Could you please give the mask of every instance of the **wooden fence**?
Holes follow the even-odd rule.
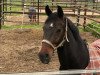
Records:
[[[77,14],[77,26],[81,25],[79,24],[80,18],[83,18],[84,20],[83,20],[84,21],[82,26],[84,27],[85,30],[85,27],[87,27],[90,30],[98,35],[98,37],[100,37],[100,32],[95,30],[95,29],[91,28],[89,26],[86,26],[87,25],[87,21],[89,21],[90,20],[97,23],[100,24],[100,11],[95,9],[90,9],[90,8],[87,8],[87,5],[85,5],[85,7],[82,7],[82,8],[80,7],[78,8],[78,14]],[[87,13],[90,12],[93,14],[89,16],[89,15],[87,16]],[[84,11],[84,15],[80,15],[81,11]],[[96,28],[100,29],[100,28],[99,28],[95,25]],[[97,15],[95,15],[93,13],[97,14]],[[98,17],[97,17],[98,14]],[[94,18],[97,18],[97,19]],[[99,19],[97,20],[97,19]]]
[[[0,0],[0,28],[1,30],[1,26],[2,16],[1,11],[2,13],[2,4],[1,6],[2,1]]]
[[[58,2],[51,0],[53,1],[49,1],[45,0],[44,2],[42,1],[40,2],[39,0],[37,1],[33,1],[35,0],[31,1],[29,0],[28,2],[28,0],[23,3],[29,3],[25,5],[22,3],[21,2],[23,1],[17,1],[17,0],[14,2],[11,0],[8,2],[6,1],[8,0],[0,0],[1,4],[0,2],[0,9],[1,9],[0,11],[2,12],[0,17],[1,17],[0,21],[0,25],[1,27],[1,23],[2,23],[7,20],[4,19],[5,16],[3,15],[8,14],[24,14],[22,13],[27,14],[30,12],[26,11],[12,11],[12,7],[16,6],[17,7],[23,8],[25,6],[28,8],[33,5],[37,10],[36,15],[38,16],[36,17],[38,25],[40,23],[39,18],[40,16],[45,14],[46,13],[40,11],[43,10],[44,10],[45,5],[48,4],[49,4],[50,8],[53,10],[55,10],[57,5],[60,5],[63,9],[65,13],[65,15],[70,16],[74,16],[78,19],[77,20],[76,24],[79,25],[81,24],[79,24],[80,18],[82,18],[83,16],[84,20],[83,27],[85,28],[87,18],[88,19],[89,19],[96,22],[100,23],[100,21],[98,21],[90,17],[92,17],[99,16],[100,15],[100,10],[99,11],[100,7],[100,2],[96,2],[94,3],[90,2],[86,2],[89,0],[81,0],[83,1],[75,0],[73,3],[73,0],[69,1],[71,0],[69,0],[65,2]],[[90,12],[99,14],[99,15],[95,15],[94,14],[90,15],[86,13],[89,12]],[[17,4],[17,2],[20,2],[20,4]],[[10,6],[9,10],[10,9],[8,12],[8,6],[9,8]],[[84,14],[81,14],[82,11]],[[74,12],[73,13],[69,13],[70,12]],[[75,13],[76,11],[77,13],[77,14]],[[67,13],[65,12],[69,12]],[[2,20],[3,22],[1,22]]]
[[[80,22],[80,18],[83,18],[84,20],[83,21],[84,21],[83,25],[82,25],[85,28],[86,25],[88,23],[86,22],[88,18],[89,20],[95,21],[95,22],[100,23],[100,20],[99,21],[92,18],[96,16],[99,16],[99,19],[100,19],[100,10],[96,10],[100,8],[100,5],[98,6],[97,5],[94,5],[92,8],[94,9],[90,9],[90,8],[88,8],[88,4],[86,3],[84,4],[84,1],[83,4],[80,2],[80,5],[79,2],[75,2],[73,3],[73,2],[46,2],[46,4],[48,4],[51,3],[50,6],[52,8],[52,10],[55,10],[56,7],[56,5],[59,5],[60,4],[62,5],[65,4],[65,6],[62,6],[65,11],[65,12],[69,12],[69,10],[71,10],[71,12],[74,12],[73,14],[66,13],[67,16],[69,15],[69,16],[75,16],[77,20],[77,22],[76,23],[78,27],[80,25],[79,22]],[[7,2],[4,2],[4,0],[0,0],[0,29],[1,29],[2,21],[4,21],[4,18],[5,16],[3,15],[10,13],[10,14],[15,14],[16,13],[16,14],[23,14],[23,11],[11,11],[11,8],[12,6],[18,6],[18,7],[22,7],[23,8],[21,4],[13,4],[13,3],[7,3]],[[39,20],[40,15],[44,15],[46,13],[42,12],[40,10],[43,10],[44,9],[44,6],[43,5],[44,2],[39,2],[39,0],[38,0],[38,2],[34,2],[34,7],[36,7],[37,10],[39,10],[36,13],[37,14],[37,23],[41,22]],[[64,73],[68,73],[68,74],[71,73],[71,74],[74,73],[75,74],[75,73],[78,73],[79,74],[79,73],[100,73],[100,70],[99,69],[98,70],[90,70],[90,71],[82,70],[82,71],[74,71],[73,73],[72,71],[65,71],[65,72],[62,71],[62,72],[59,71],[59,72],[51,72],[51,73],[55,73],[55,74],[64,74]],[[96,13],[97,15],[94,15],[94,14],[90,15],[87,14],[87,12],[92,12],[92,13]],[[34,73],[34,75],[36,75],[36,74],[41,74],[44,75],[45,72],[43,73],[42,71],[41,73]],[[26,75],[33,75],[33,73],[26,73]],[[10,6],[10,11],[7,11],[7,7]],[[30,4],[27,4],[27,5],[23,5],[29,7],[30,6]],[[24,14],[28,14],[29,12],[24,12]],[[84,14],[81,14],[82,11]],[[22,74],[21,75],[25,75],[24,73]],[[100,35],[100,33],[99,32],[97,32]],[[13,74],[13,75],[17,75],[17,74]],[[92,5],[89,6],[91,7]],[[31,2],[32,4],[33,2]],[[4,8],[6,8],[5,10]],[[77,12],[77,14],[75,12]],[[20,75],[19,73],[18,75]],[[49,73],[50,74],[50,72]],[[46,74],[48,74],[46,73]],[[6,75],[4,74],[4,75]],[[10,75],[12,75],[10,74]],[[98,2],[99,3],[99,2]],[[78,3],[78,4],[77,4]],[[96,31],[95,31],[96,32]],[[60,72],[60,73],[59,73]],[[3,74],[2,74],[3,75]],[[8,74],[9,75],[9,74]]]

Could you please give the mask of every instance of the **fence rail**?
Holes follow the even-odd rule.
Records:
[[[50,4],[50,8],[52,8],[52,10],[55,10],[58,4],[59,5],[60,4],[63,9],[65,13],[65,15],[70,16],[76,16],[77,18],[77,26],[80,21],[80,18],[84,17],[82,18],[84,18],[84,22],[83,26],[85,26],[86,22],[86,19],[89,19],[96,22],[100,23],[100,21],[98,21],[90,17],[95,17],[100,15],[97,14],[100,14],[100,11],[98,10],[96,10],[98,7],[100,10],[99,6],[100,8],[100,2],[88,2],[88,0],[87,1],[86,3],[86,0],[82,1],[76,1],[78,0],[72,1],[73,0],[69,1],[69,0],[65,2],[60,2],[62,1],[58,2],[53,1],[55,2],[51,1],[50,2],[48,1],[44,1],[46,2],[42,1],[41,2],[38,0],[37,2],[35,1],[26,1],[23,3],[25,4],[25,2],[29,2],[27,3],[26,4],[26,5],[23,5],[27,7],[27,8],[30,7],[33,3],[33,5],[37,10],[36,15],[38,16],[37,19],[38,23],[39,21],[39,16],[44,15],[45,15],[45,13],[40,11],[45,9],[44,8],[46,4]],[[7,1],[9,2],[2,0],[0,0],[2,2],[0,4],[3,8],[1,12],[2,12],[2,16],[1,14],[2,19],[5,19],[2,17],[5,17],[4,13],[5,14],[9,14],[7,13],[13,14],[11,13],[16,14],[23,14],[23,10],[19,11],[12,11],[12,8],[15,8],[13,6],[24,8],[23,7],[22,1],[16,1],[18,0],[14,1]],[[97,13],[99,13],[94,15],[94,14],[91,15],[86,13],[88,12]],[[24,11],[24,14],[28,14],[30,12]],[[10,10],[7,10],[8,6]],[[19,2],[20,2],[20,4],[16,3]],[[95,10],[94,7],[95,7],[97,8]],[[77,13],[78,14],[75,13],[76,11]],[[67,5],[62,5],[65,4]],[[93,8],[93,9],[89,9],[92,8]],[[69,13],[72,12],[74,13]],[[85,14],[80,14],[83,13]],[[6,21],[6,20],[2,20],[5,21]],[[88,8],[89,6],[90,8]]]
[[[70,75],[75,74],[98,74],[99,75],[100,73],[100,69],[95,69],[97,70],[73,70],[59,71],[50,71],[44,72],[40,72],[26,73],[5,73],[7,74],[4,73],[0,74],[1,75],[60,75],[65,74],[69,75],[70,73]]]
[[[77,17],[77,26],[79,24],[81,16],[83,19],[84,17],[84,21],[83,26],[85,27],[87,22],[86,21],[87,19],[100,23],[100,21],[94,20],[96,19],[90,18],[96,16],[96,15],[92,14],[93,15],[88,15],[87,12],[90,12],[100,14],[100,11],[95,9],[92,9],[88,8],[88,7],[87,3],[81,4],[78,3],[78,4],[70,2],[45,2],[46,3],[61,4],[67,4],[70,6],[62,6],[65,12],[69,12],[64,14],[67,15],[68,17],[68,15]],[[42,72],[28,73],[15,73],[17,74],[8,73],[7,75],[12,75],[10,74],[15,75],[35,75],[42,74],[40,75],[55,74],[78,74],[83,73],[81,74],[90,73],[95,73],[93,74],[98,73],[100,73],[100,69],[95,69],[97,70],[78,70],[68,71],[64,71],[50,72]],[[0,30],[1,28],[2,22],[1,24],[4,14],[10,13],[19,14],[23,14],[23,13],[24,12],[24,14],[26,14],[30,13],[25,11],[11,11],[12,10],[8,11],[5,11],[4,8],[5,4],[7,7],[8,5],[11,6],[23,6],[20,4],[15,4],[3,2],[2,4],[2,0],[0,0],[0,12],[3,12],[1,13],[0,14]],[[44,15],[46,13],[42,12],[39,12],[40,9],[44,9],[44,6],[40,6],[43,5],[40,3],[45,3],[43,2],[33,2],[38,4],[36,6],[34,5],[38,11],[35,13],[39,16],[37,17],[39,23],[39,17],[40,15]],[[78,13],[77,14],[73,13],[74,14],[68,13],[70,12],[66,10],[70,10],[68,9],[75,10],[73,11]],[[53,5],[49,6],[52,7],[54,9],[57,7]],[[97,7],[96,6],[99,8],[100,6],[94,5],[93,7]],[[32,4],[26,4],[28,5],[23,5],[25,6],[29,6]],[[98,31],[97,33],[100,35],[100,34]],[[4,74],[2,73],[1,75],[6,75]],[[82,11],[84,14],[81,14]],[[100,15],[97,15],[97,16],[100,16]],[[31,1],[30,3],[32,3]],[[90,6],[92,6],[91,4]],[[4,21],[6,21],[5,19]],[[81,5],[83,6],[80,6]]]

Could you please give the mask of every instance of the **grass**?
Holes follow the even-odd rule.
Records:
[[[16,11],[17,12],[18,11],[22,11],[22,8],[21,7],[13,6],[11,8],[11,10],[10,10],[10,6],[8,6],[7,10],[8,8],[8,11]]]
[[[100,23],[93,22],[89,24],[86,26],[86,31],[91,32],[95,37],[100,38]]]
[[[88,24],[88,26],[94,29],[98,32],[100,32],[100,24],[95,22],[90,23],[92,24]]]
[[[79,32],[82,32],[80,33],[84,32],[84,30],[83,26],[78,26]]]
[[[36,24],[32,25],[16,25],[12,26],[14,25],[9,26],[5,25],[2,26],[2,29],[6,30],[10,30],[19,29],[42,29],[42,25],[39,25]]]

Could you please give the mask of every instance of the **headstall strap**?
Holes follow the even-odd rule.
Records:
[[[65,37],[64,35],[65,39],[64,37],[63,39],[58,46],[55,47],[49,40],[45,39],[42,40],[42,42],[44,42],[48,44],[55,50],[59,47],[61,47],[65,41],[66,39],[68,43],[69,41],[67,35],[67,18],[66,20],[66,26]]]
[[[67,42],[69,42],[67,35],[67,30],[68,26],[67,23],[68,25],[67,20],[66,18],[66,30],[65,34]]]

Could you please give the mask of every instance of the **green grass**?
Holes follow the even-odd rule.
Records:
[[[42,25],[38,25],[37,24],[33,25],[18,25],[10,26],[4,25],[3,24],[2,29],[6,30],[10,30],[19,29],[42,29]]]
[[[93,22],[89,24],[86,26],[86,31],[90,32],[95,36],[99,38],[100,38],[100,23]]]
[[[87,25],[90,27],[94,29],[98,32],[100,32],[100,24],[95,22],[92,23]]]
[[[84,32],[84,28],[82,26],[78,26],[79,32],[82,32],[80,33]]]
[[[22,8],[21,7],[13,6],[11,7],[11,11],[17,11],[15,12],[19,11],[22,11]],[[10,11],[10,5],[8,8],[8,11]]]

